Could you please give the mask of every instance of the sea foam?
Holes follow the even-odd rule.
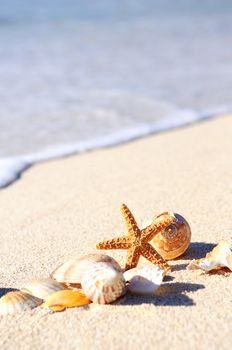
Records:
[[[200,113],[193,110],[183,110],[177,111],[173,114],[153,123],[141,123],[133,127],[127,129],[123,129],[111,134],[89,140],[68,144],[60,144],[51,146],[40,150],[40,151],[28,154],[21,155],[13,157],[8,157],[0,159],[0,188],[3,188],[9,185],[19,178],[23,172],[34,164],[47,161],[51,159],[69,156],[73,154],[81,153],[100,148],[109,147],[124,143],[152,134],[192,124],[192,123],[214,117],[232,110],[232,108],[225,107],[221,107],[214,110],[206,110]]]

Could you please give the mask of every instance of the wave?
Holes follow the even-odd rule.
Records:
[[[231,111],[232,109],[224,106],[213,110],[208,109],[202,112],[198,112],[190,109],[186,109],[180,110],[156,122],[144,123],[138,124],[134,127],[123,129],[114,133],[109,134],[103,137],[93,138],[92,140],[88,140],[75,143],[54,145],[37,152],[21,155],[14,157],[7,157],[0,159],[0,189],[8,186],[18,179],[25,170],[35,164],[53,159],[69,156],[75,154],[86,152],[91,150],[113,146],[124,143],[153,134],[189,125],[198,121],[202,121]]]

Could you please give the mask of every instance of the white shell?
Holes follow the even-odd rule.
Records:
[[[83,290],[86,296],[95,303],[102,304],[106,304],[110,303],[114,301],[121,296],[126,293],[126,283],[122,272],[116,270],[113,266],[103,262],[98,262],[91,266],[89,270],[86,271],[82,278],[81,283]]]
[[[191,270],[196,269],[201,269],[207,272],[212,270],[216,270],[225,267],[229,268],[232,272],[232,257],[231,242],[227,240],[223,240],[219,242],[219,243],[212,251],[207,254],[205,258],[200,259],[196,260],[192,260],[188,266],[187,265],[187,269]]]
[[[80,284],[82,277],[86,270],[87,270],[97,262],[105,262],[113,266],[117,271],[121,271],[120,265],[111,257],[105,254],[88,254],[88,255],[77,257],[66,262],[61,265],[51,273],[51,277],[57,281],[61,283],[70,284]]]
[[[147,265],[141,268],[134,268],[125,272],[124,271],[124,276],[125,280],[129,282],[128,286],[127,287],[129,292],[140,295],[152,295],[158,289],[162,282],[165,274],[165,271],[159,267],[154,265]]]
[[[21,291],[13,291],[4,295],[0,300],[0,314],[3,315],[12,314],[24,311],[35,308],[36,307],[42,303],[42,300],[31,295],[23,292]]]
[[[63,286],[53,279],[47,278],[39,279],[34,279],[27,283],[21,290],[22,291],[26,293],[30,294],[36,297],[44,300],[46,299],[52,294],[57,291],[63,290],[64,288]]]

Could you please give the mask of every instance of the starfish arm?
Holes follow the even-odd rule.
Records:
[[[152,224],[142,231],[141,240],[142,242],[146,243],[152,240],[154,237],[156,235],[164,229],[169,225],[175,222],[175,218],[174,216],[170,214],[171,215],[167,216],[161,220],[157,220],[152,223]]]
[[[142,242],[146,243],[153,239],[154,237],[155,236],[161,231],[159,230],[154,229],[152,225],[151,225],[147,227],[143,230],[142,229],[141,240]]]
[[[129,209],[125,204],[122,204],[120,208],[122,215],[124,219],[127,232],[130,237],[140,238],[141,234],[141,232],[135,220],[133,215]]]
[[[96,246],[97,249],[129,249],[131,246],[131,242],[130,237],[126,236],[121,236],[123,237],[119,237],[108,240],[103,241],[98,243]]]
[[[125,270],[128,270],[137,266],[140,256],[140,247],[131,247],[128,251],[127,258],[126,267],[125,265]]]
[[[146,243],[141,246],[141,255],[154,264],[158,265],[161,268],[167,271],[170,271],[171,269],[167,262],[161,257],[158,253],[149,243]]]

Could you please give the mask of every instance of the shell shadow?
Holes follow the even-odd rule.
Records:
[[[187,250],[180,258],[182,260],[187,260],[198,259],[202,258],[216,246],[216,244],[203,242],[192,242]]]
[[[0,288],[0,297],[1,297],[8,293],[9,292],[16,291],[19,289],[13,288]]]
[[[154,296],[137,296],[128,294],[123,298],[116,302],[117,305],[131,305],[152,304],[158,306],[195,306],[195,301],[184,293],[190,292],[194,292],[200,289],[206,288],[203,284],[189,283],[182,283],[176,282],[174,283],[164,283],[158,290]]]

